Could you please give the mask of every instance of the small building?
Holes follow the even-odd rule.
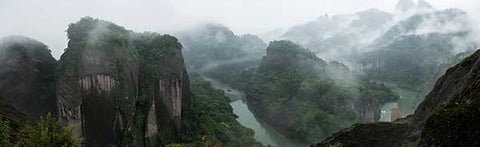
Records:
[[[398,103],[392,103],[391,110],[391,120],[392,122],[401,117],[399,109]]]

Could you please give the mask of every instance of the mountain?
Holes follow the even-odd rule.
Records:
[[[358,124],[334,134],[315,146],[328,146],[332,144],[340,144],[346,146],[443,146],[474,146],[479,144],[479,126],[477,122],[479,117],[479,106],[478,91],[479,73],[480,52],[479,50],[453,67],[449,68],[442,77],[438,79],[432,91],[426,96],[424,100],[418,107],[414,114],[391,123]]]
[[[237,35],[230,31],[229,28],[221,25],[211,24],[204,24],[192,30],[188,30],[180,33],[177,35],[185,48],[183,52],[185,56],[186,65],[188,65],[189,71],[220,80],[228,84],[235,85],[234,83],[241,81],[239,74],[246,69],[258,65],[262,57],[265,53],[266,44],[258,37],[250,34],[242,35]]]
[[[373,122],[378,120],[380,116],[380,107],[383,103],[397,99],[399,98],[384,86],[365,80],[358,80],[354,78],[347,66],[337,62],[328,63],[319,58],[311,51],[301,46],[290,41],[272,41],[267,48],[267,55],[263,57],[261,62],[257,68],[252,68],[242,72],[242,82],[236,84],[246,92],[246,97],[249,107],[257,117],[261,119],[287,137],[303,142],[310,142],[326,136],[340,129],[356,122]]]
[[[388,27],[393,18],[393,14],[376,9],[370,9],[352,14],[342,15],[336,15],[332,16],[324,15],[313,21],[305,24],[295,26],[289,29],[281,38],[297,42],[309,48],[318,55],[323,58],[330,60],[336,60],[344,58],[348,58],[349,54],[357,52],[357,50],[362,48],[367,45],[375,38],[383,33]]]
[[[238,123],[223,92],[215,90],[198,76],[194,79],[192,87],[182,52],[183,45],[173,36],[148,32],[138,33],[126,29],[110,22],[89,17],[84,17],[80,21],[70,24],[67,31],[69,39],[68,46],[59,62],[57,71],[57,103],[59,110],[58,117],[63,126],[73,126],[73,135],[85,138],[85,144],[89,146],[105,146],[109,145],[128,146],[157,146],[174,145],[178,143],[186,145],[204,146],[213,144],[235,146],[262,146],[253,139],[253,132],[243,127]],[[242,42],[257,42],[256,37],[246,35],[236,38]],[[244,48],[244,50],[250,52],[252,48]],[[222,34],[228,36],[228,31]]]
[[[57,89],[57,103],[59,110],[59,118],[60,122],[73,127],[75,135],[85,137],[87,145],[92,146],[103,146],[117,142],[125,143],[133,138],[121,138],[120,133],[132,133],[133,121],[133,116],[135,111],[135,107],[139,70],[139,56],[134,47],[129,40],[129,32],[123,28],[112,23],[95,19],[86,16],[76,23],[70,24],[67,32],[69,40],[67,48],[59,61]]]
[[[205,24],[194,29],[181,32],[177,35],[185,48],[183,51],[187,65],[189,65],[189,69],[200,72],[209,70],[221,66],[226,63],[242,62],[248,60],[259,60],[264,53],[264,49],[266,45],[261,39],[253,35],[236,35],[225,26],[214,24]]]
[[[75,136],[84,136],[88,146],[104,146],[109,144],[141,146],[150,144],[156,140],[158,134],[165,138],[165,142],[179,140],[181,115],[182,110],[189,111],[190,97],[189,82],[181,51],[182,45],[172,36],[149,33],[136,33],[109,22],[88,17],[84,17],[79,21],[70,25],[67,31],[69,39],[68,47],[59,62],[57,86],[57,104],[59,108],[59,119],[64,125],[73,126]]]
[[[456,60],[457,54],[469,53],[477,46],[475,42],[463,41],[462,45],[458,45],[459,40],[468,40],[468,36],[473,31],[468,29],[469,23],[466,18],[466,13],[457,9],[448,9],[446,10],[427,13],[417,14],[397,23],[371,44],[369,46],[370,50],[351,56],[355,64],[354,68],[364,72],[370,79],[389,83],[413,92],[416,96],[410,99],[416,99],[399,106],[406,115],[411,114],[422,99],[433,86],[436,79],[450,66],[455,65],[451,62]],[[458,25],[464,27],[453,27]]]
[[[190,111],[192,103],[189,77],[187,72],[182,53],[182,46],[178,40],[174,37],[169,35],[161,35],[154,33],[131,34],[132,42],[140,56],[139,81],[139,90],[138,97],[140,98],[137,102],[137,109],[140,113],[135,117],[144,117],[147,121],[142,134],[146,134],[151,143],[159,138],[158,133],[162,134],[163,140],[165,142],[175,141],[180,139],[181,121],[182,112]]]
[[[58,62],[53,58],[45,45],[27,37],[15,36],[3,38],[0,43],[0,114],[0,144],[7,146],[15,143],[22,146],[61,146],[79,146],[82,142],[79,138],[85,138],[82,145],[91,146],[161,146],[177,144],[199,146],[221,145],[236,146],[263,146],[253,138],[254,132],[242,126],[238,123],[227,98],[222,91],[213,89],[208,83],[196,75],[191,89],[190,80],[182,52],[183,45],[173,36],[148,32],[140,33],[133,32],[110,22],[89,17],[83,17],[78,22],[70,24],[67,30],[68,46]],[[254,52],[259,44],[264,43],[256,37],[251,35],[234,36],[237,42],[243,44],[242,52]],[[38,122],[31,122],[31,117]],[[53,117],[47,113],[52,113]]]
[[[6,97],[6,100],[19,111],[25,114],[38,122],[42,116],[45,116],[49,113],[56,115],[55,94],[55,69],[57,62],[52,56],[47,46],[35,40],[21,36],[13,36],[9,37],[3,38],[0,41],[0,96]]]

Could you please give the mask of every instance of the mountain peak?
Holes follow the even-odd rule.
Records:
[[[397,10],[402,11],[404,12],[409,10],[415,7],[415,3],[411,0],[401,0],[397,3],[396,8]]]

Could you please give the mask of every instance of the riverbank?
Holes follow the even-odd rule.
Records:
[[[214,79],[203,77],[211,83],[214,88],[222,90],[226,93],[224,94],[229,97],[231,101],[230,105],[232,106],[234,114],[238,115],[237,121],[243,126],[254,130],[255,134],[254,138],[261,143],[266,146],[285,147],[305,147],[309,145],[295,142],[286,138],[271,127],[264,123],[258,120],[250,110],[245,100],[244,101],[245,94],[242,92],[237,90]]]

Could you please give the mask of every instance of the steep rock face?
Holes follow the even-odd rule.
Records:
[[[98,20],[87,17],[82,19],[78,22],[70,25],[67,31],[69,40],[67,51],[61,57],[58,70],[57,97],[58,113],[60,122],[73,126],[75,135],[85,137],[89,146],[105,146],[109,144],[131,144],[134,140],[131,138],[137,91],[138,77],[138,69],[139,65],[138,56],[128,38],[129,32],[123,28],[108,22]]]
[[[349,128],[339,132],[314,146],[327,146],[337,143],[341,143],[346,146],[385,146],[386,142],[390,146],[410,146],[414,144],[421,146],[475,146],[480,144],[478,136],[479,128],[478,121],[480,117],[478,111],[480,107],[478,98],[480,65],[480,50],[475,53],[447,71],[436,83],[432,91],[426,96],[424,101],[419,106],[413,115],[407,117],[388,124],[383,123],[363,124],[355,125]],[[380,142],[376,136],[381,133],[384,139]],[[378,134],[363,134],[363,132],[375,132]],[[400,125],[406,128],[394,128]],[[384,129],[386,128],[393,128],[395,129]]]
[[[41,116],[46,116],[47,113],[55,114],[55,89],[54,85],[55,80],[54,73],[56,64],[56,60],[51,56],[50,51],[47,46],[39,42],[29,38],[20,36],[11,36],[13,37],[2,38],[0,41],[0,96],[6,97],[8,102],[12,104],[15,108],[31,117],[35,120],[39,120]]]
[[[160,74],[160,78],[158,82],[158,95],[156,95],[154,101],[155,101],[157,116],[160,118],[168,118],[165,120],[159,121],[160,129],[165,130],[169,129],[174,128],[173,132],[176,139],[179,137],[180,123],[182,109],[188,110],[191,104],[190,95],[190,88],[188,75],[183,59],[181,49],[181,45],[174,38],[168,38],[176,41],[177,42],[177,46],[164,49],[167,56],[165,56],[159,60],[159,64],[161,68]],[[187,106],[183,109],[182,106]]]
[[[141,55],[140,78],[140,97],[146,97],[147,99],[143,105],[148,108],[143,110],[143,112],[147,117],[146,138],[155,139],[158,132],[162,133],[164,141],[171,141],[179,139],[180,133],[180,123],[182,110],[188,111],[191,106],[190,83],[182,55],[182,46],[175,37],[167,35],[160,35],[152,33],[144,33],[134,35],[133,43]]]
[[[469,57],[465,59],[457,65],[447,70],[445,74],[438,79],[434,87],[431,92],[427,95],[422,103],[418,107],[412,117],[418,122],[422,122],[426,120],[428,116],[434,112],[438,107],[450,101],[455,97],[456,97],[467,89],[474,85],[476,79],[478,67],[478,60],[480,52],[477,51]]]

